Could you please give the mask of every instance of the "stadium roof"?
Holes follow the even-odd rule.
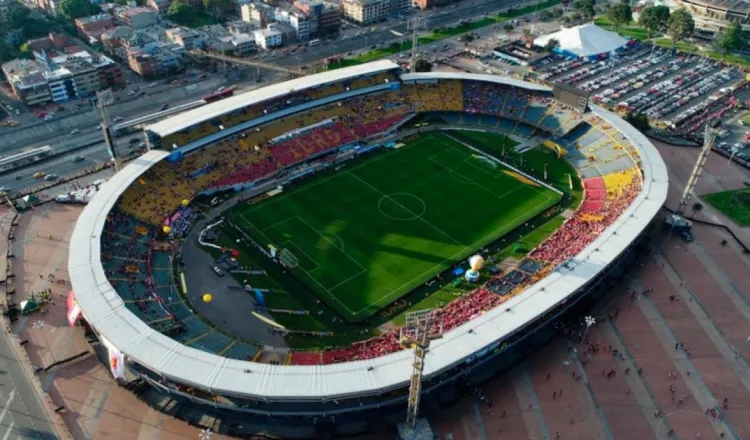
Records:
[[[598,55],[604,53],[610,53],[626,45],[629,41],[616,33],[605,30],[593,24],[585,24],[579,26],[563,29],[557,32],[539,37],[534,40],[534,44],[538,46],[545,46],[549,40],[554,39],[558,40],[560,50],[574,54],[581,57],[589,57]]]
[[[401,79],[406,82],[423,80],[446,79],[474,80],[505,84],[512,86],[534,90],[547,91],[553,90],[548,87],[536,84],[521,81],[510,77],[490,75],[465,73],[461,72],[434,72],[432,73],[424,73],[402,74]]]
[[[291,92],[312,88],[346,79],[390,70],[398,68],[398,64],[388,60],[383,60],[302,77],[264,87],[245,93],[233,96],[195,109],[161,121],[147,127],[146,129],[162,137],[175,133],[195,125],[242,108],[268,100],[283,96]]]
[[[746,15],[750,12],[750,1],[746,0],[679,0],[676,6],[682,6],[682,4],[692,5],[702,7],[729,12],[737,14]],[[695,10],[693,8],[689,8],[691,13],[701,13],[705,15],[708,13],[699,9]]]
[[[120,196],[144,172],[166,156],[166,152],[152,151],[137,159],[112,178],[91,201],[79,217],[70,241],[69,274],[77,302],[90,325],[128,358],[176,382],[221,394],[259,397],[269,400],[316,400],[371,394],[405,386],[409,381],[412,357],[410,351],[401,351],[377,358],[329,365],[306,366],[270,365],[229,359],[186,346],[152,329],[128,309],[105,275],[101,259],[101,239],[106,218]],[[644,231],[666,200],[668,185],[667,169],[659,153],[645,136],[611,112],[592,105],[592,112],[620,130],[639,152],[643,170],[643,189],[632,204],[603,232],[565,266],[561,266],[514,298],[478,317],[450,331],[432,344],[426,359],[425,376],[430,376],[457,365],[473,354],[488,349],[502,339],[561,304],[603,270],[626,249]],[[496,77],[460,74],[455,77],[497,81]],[[420,74],[421,79],[446,78],[447,74]]]

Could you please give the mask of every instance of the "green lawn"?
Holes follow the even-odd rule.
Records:
[[[559,201],[560,195],[548,189],[524,183],[508,174],[502,166],[492,166],[458,143],[439,133],[421,137],[400,150],[385,152],[360,164],[327,176],[318,178],[265,202],[240,208],[232,213],[235,222],[263,246],[273,244],[296,264],[293,274],[331,308],[348,321],[358,322],[368,318],[437,274],[542,212]]]
[[[649,36],[648,31],[634,24],[629,25],[621,25],[617,30],[618,33],[624,37],[631,38],[641,41],[647,40]],[[609,18],[605,16],[596,17],[595,24],[603,28],[615,32],[615,26]]]
[[[750,226],[750,188],[713,193],[702,196],[708,203],[731,219],[741,227],[745,227]]]

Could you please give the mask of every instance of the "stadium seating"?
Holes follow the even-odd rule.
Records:
[[[408,100],[417,112],[441,111],[450,112],[458,112],[463,110],[463,98],[462,94],[463,82],[456,80],[441,80],[438,82],[426,82],[405,84],[403,88]]]
[[[181,322],[183,330],[174,338],[195,348],[234,359],[253,360],[261,354],[260,347],[233,339],[207,326],[184,304],[172,282],[169,252],[154,250],[153,240],[167,219],[176,231],[186,231],[198,214],[181,206],[183,199],[190,200],[202,191],[255,182],[273,176],[344,146],[376,138],[396,128],[417,112],[445,112],[448,122],[500,129],[522,137],[550,133],[550,140],[561,147],[582,178],[585,195],[581,204],[562,226],[509,271],[492,277],[488,282],[439,309],[446,332],[504,302],[589,245],[636,198],[642,182],[637,151],[626,137],[597,117],[580,114],[554,100],[549,92],[525,90],[504,84],[466,80],[443,80],[405,84],[401,88],[370,93],[274,120],[185,155],[180,161],[158,163],[124,193],[117,208],[111,213],[102,242],[102,259],[107,275],[129,309],[154,328],[163,332]],[[345,92],[399,80],[387,72],[300,92],[234,112],[163,140],[183,145],[218,131],[217,124],[232,126],[262,115]],[[398,331],[389,331],[376,337],[344,347],[320,351],[291,351],[285,361],[292,365],[318,365],[378,357],[401,349]]]
[[[260,351],[259,347],[241,342],[234,342],[221,353],[222,356],[233,359],[240,360],[253,360]]]
[[[317,351],[312,352],[293,351],[290,355],[288,364],[293,365],[317,365],[322,363],[321,353]]]

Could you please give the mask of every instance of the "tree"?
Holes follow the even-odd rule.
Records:
[[[610,5],[607,9],[607,17],[613,22],[615,26],[615,30],[617,31],[620,25],[627,24],[632,21],[632,10],[629,4],[625,2],[621,2],[614,5]]]
[[[719,39],[716,44],[716,45],[724,55],[742,49],[745,45],[745,36],[741,27],[738,21],[734,21],[724,34]]]
[[[19,55],[26,58],[32,58],[33,56],[33,51],[28,42],[26,42],[21,45],[19,49]]]
[[[692,217],[694,218],[696,214],[696,213],[701,212],[703,208],[703,204],[700,202],[694,202],[692,206]]]
[[[554,49],[558,48],[560,44],[558,40],[553,38],[549,40],[548,40],[544,47],[544,50],[548,52],[552,52],[555,50]]]
[[[235,3],[233,0],[201,0],[207,13],[217,16],[226,14],[233,11]]]
[[[474,38],[473,34],[469,33],[465,33],[459,37],[459,41],[460,41],[466,44],[467,44],[475,39]]]
[[[167,16],[169,20],[173,21],[178,24],[183,25],[190,25],[195,18],[195,10],[190,5],[186,4],[184,0],[175,0],[170,6],[167,12]]]
[[[432,69],[432,65],[427,59],[423,58],[420,58],[416,60],[415,64],[415,68],[416,72],[430,72]]]
[[[595,0],[577,0],[574,4],[574,8],[579,12],[584,19],[589,20],[593,19],[596,13],[595,8]]]
[[[691,14],[683,7],[672,12],[667,22],[667,33],[671,38],[673,47],[679,42],[689,37],[693,33],[695,26],[694,20]]]
[[[642,113],[629,113],[624,119],[635,128],[643,133],[647,132],[650,128],[650,124],[647,116]]]
[[[670,17],[670,9],[666,6],[650,6],[641,11],[639,18],[639,24],[649,32],[649,38],[655,34],[663,33],[667,26],[667,23]]]
[[[583,19],[583,15],[579,12],[575,11],[571,13],[569,17],[570,21],[574,23],[577,22],[578,22]]]
[[[86,0],[61,0],[59,8],[60,12],[66,17],[70,19],[74,19],[89,16],[96,12],[96,7]]]

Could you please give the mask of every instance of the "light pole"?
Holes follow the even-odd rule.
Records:
[[[581,342],[583,343],[586,339],[589,328],[596,323],[596,319],[590,316],[585,316],[584,321],[586,328]]]

